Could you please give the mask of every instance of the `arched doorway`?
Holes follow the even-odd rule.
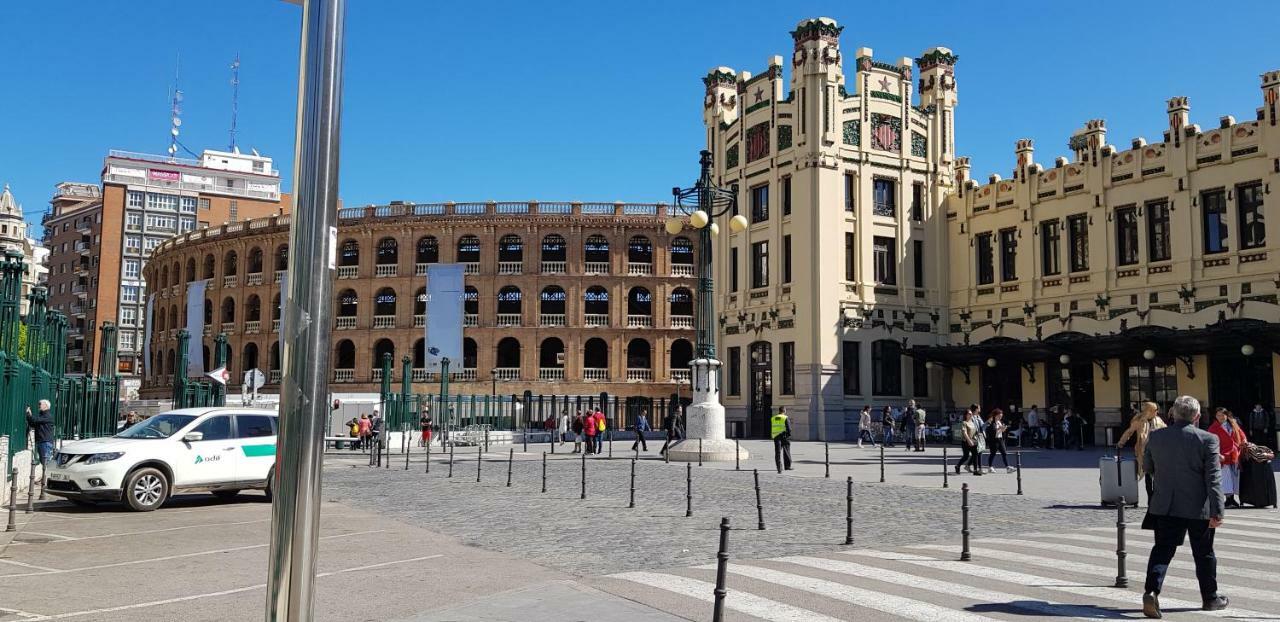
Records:
[[[772,343],[763,341],[751,343],[748,349],[749,355],[750,400],[748,426],[748,435],[759,438],[769,438],[769,421],[772,409]]]

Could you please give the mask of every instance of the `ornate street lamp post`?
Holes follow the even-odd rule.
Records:
[[[712,154],[704,149],[700,154],[701,174],[692,188],[673,188],[674,204],[673,217],[666,222],[666,231],[675,236],[687,224],[698,231],[698,297],[695,322],[696,328],[695,359],[689,364],[692,369],[691,404],[686,410],[686,438],[669,449],[669,458],[674,461],[715,460],[734,460],[740,450],[725,438],[725,417],[719,394],[722,363],[716,358],[713,289],[711,268],[712,240],[719,229],[713,220],[729,213],[736,203],[735,190],[715,186],[711,178]],[[744,231],[749,223],[743,215],[735,215],[730,220],[730,229],[734,232]]]

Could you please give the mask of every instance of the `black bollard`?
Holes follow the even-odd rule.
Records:
[[[851,476],[847,476],[847,482],[846,505],[846,537],[844,545],[853,545],[853,515],[852,511],[853,505],[853,481]]]
[[[880,454],[879,458],[880,466],[880,476],[879,483],[885,483],[885,463],[884,446],[885,445],[881,444],[880,449]]]
[[[608,443],[608,458],[611,459],[612,457],[612,429],[606,431]]]
[[[735,469],[736,471],[740,470],[740,456],[739,443],[738,439],[735,439]]]
[[[10,473],[10,500],[6,532],[11,532],[16,531],[17,486],[17,482],[18,470],[14,467]]]
[[[29,476],[29,484],[26,508],[25,513],[32,513],[34,509],[35,479],[36,463],[33,459],[30,469]],[[33,456],[36,448],[32,446]]]
[[[692,510],[692,463],[686,463],[687,470],[686,477],[686,517],[690,517],[693,515]]]
[[[728,558],[728,539],[730,528],[730,521],[729,517],[723,517],[720,524],[720,545],[717,554],[717,565],[716,582],[714,590],[713,622],[723,622],[723,617],[724,602],[727,592],[725,585],[726,581]]]
[[[557,427],[553,430],[551,435],[550,446],[551,454],[555,454],[556,441],[560,435],[558,428],[558,418],[557,421]]]
[[[942,471],[943,475],[943,488],[948,488],[949,484],[948,480],[949,476],[948,452],[947,447],[943,446],[943,467]]]
[[[546,472],[547,456],[546,452],[543,452],[542,459],[542,483],[541,492],[546,494]]]
[[[700,437],[698,440],[698,466],[703,466],[702,440]]]
[[[512,487],[512,474],[513,464],[514,448],[509,449],[508,472],[507,478],[506,487]]]
[[[487,427],[484,431],[483,446],[483,452],[487,452],[489,448],[489,430]]]
[[[528,449],[528,444],[529,428],[526,424],[526,426],[523,437],[523,452],[527,453]]]
[[[481,469],[483,453],[478,446],[477,457],[477,471],[476,480],[478,484],[481,480]]]
[[[426,445],[426,458],[425,473],[429,474],[430,470],[431,456],[431,444],[429,441]]]
[[[585,500],[587,498],[586,493],[586,476],[587,470],[586,453],[584,452],[581,459],[581,499]]]
[[[970,547],[969,507],[969,487],[968,483],[962,483],[962,549],[960,557],[960,561],[971,561]]]
[[[824,441],[824,477],[829,479],[830,475],[829,448],[829,443]]]
[[[1016,467],[1017,489],[1016,495],[1023,495],[1022,478],[1022,468],[1021,451],[1017,451],[1015,454]]]
[[[449,462],[448,477],[452,478],[453,474],[454,456],[454,446],[451,442],[450,446],[449,457]]]
[[[765,530],[766,528],[763,516],[763,512],[761,500],[761,493],[758,473],[758,469],[753,469],[754,489],[755,489],[756,503],[758,522],[758,530]]]
[[[1128,581],[1126,569],[1126,543],[1125,498],[1121,497],[1118,501],[1117,506],[1117,521],[1116,525],[1117,533],[1117,547],[1116,551],[1117,563],[1117,575],[1115,581],[1115,587],[1120,588],[1128,588]]]
[[[630,495],[628,508],[635,508],[635,480],[636,460],[634,457],[631,461],[630,480]]]
[[[663,452],[664,460],[664,462],[668,464],[670,463],[669,454],[670,454],[669,447],[669,440],[668,443],[668,450]]]

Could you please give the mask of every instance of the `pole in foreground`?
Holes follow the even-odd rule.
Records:
[[[631,461],[630,470],[630,492],[628,508],[635,508],[635,482],[636,460],[634,457]]]
[[[829,478],[830,476],[829,447],[829,443],[824,441],[824,478]]]
[[[1128,581],[1126,569],[1126,530],[1125,509],[1126,499],[1122,497],[1118,500],[1117,507],[1117,521],[1116,525],[1117,535],[1117,547],[1116,551],[1117,565],[1117,575],[1115,581],[1115,587],[1120,588],[1128,588]]]
[[[846,537],[844,545],[853,545],[853,517],[852,513],[853,501],[853,481],[851,476],[847,476],[847,482],[846,505]]]
[[[431,444],[429,441],[426,445],[426,460],[425,473],[429,474],[430,470],[431,456]]]
[[[879,460],[880,464],[880,476],[879,483],[885,483],[885,462],[884,445],[881,443],[880,450]]]
[[[8,520],[5,532],[12,532],[16,530],[17,485],[17,480],[18,472],[16,468],[13,468],[10,473],[10,502],[8,512]]]
[[[506,487],[512,487],[512,474],[513,466],[514,448],[509,449],[508,471],[507,478]]]
[[[943,488],[949,488],[949,462],[947,454],[948,450],[945,445],[943,448],[943,461],[942,465],[943,467],[942,471],[943,477]]]
[[[698,442],[698,466],[703,466],[703,454],[702,443],[703,439],[699,437]]]
[[[758,469],[753,469],[753,474],[756,503],[758,523],[758,530],[765,530],[766,528],[764,520],[761,499],[761,493],[758,473]]]
[[[279,447],[273,501],[265,618],[269,620],[312,620],[318,539],[324,422],[329,414],[328,387],[336,241],[340,126],[345,0],[302,0],[296,139],[293,177],[295,206],[290,227],[289,280],[282,326],[283,338]]]
[[[612,457],[612,448],[613,444],[612,433],[612,428],[606,432],[608,441],[608,458],[611,459]]]
[[[404,470],[409,471],[410,461],[411,447],[412,443],[406,442],[405,449],[405,465]],[[406,438],[407,436],[407,430],[406,432]]]
[[[740,470],[740,458],[739,441],[735,437],[734,441],[735,447],[735,471]]]
[[[453,474],[454,456],[454,446],[451,442],[450,444],[449,461],[448,478],[452,478]]]
[[[36,464],[34,458],[30,467],[29,478],[29,485],[25,513],[29,514],[34,511],[35,480]],[[33,455],[34,456],[38,450],[34,447],[32,447]]]
[[[481,473],[483,452],[480,447],[477,447],[477,469],[476,480],[478,484],[481,480]]]
[[[587,470],[586,453],[584,452],[581,459],[581,494],[580,499],[586,500],[587,496],[586,478]]]
[[[542,457],[542,473],[541,492],[546,494],[546,472],[547,456],[546,452],[543,452]]]
[[[687,470],[686,477],[686,485],[687,483],[686,492],[686,517],[690,517],[693,515],[692,510],[692,476],[691,478],[692,470],[692,463],[686,463]]]
[[[969,511],[970,507],[969,502],[969,487],[968,483],[962,483],[962,549],[960,557],[960,561],[971,561],[970,544],[970,540]]]
[[[1015,452],[1017,488],[1016,494],[1020,496],[1023,495],[1022,476],[1022,466],[1021,451]]]
[[[720,542],[717,554],[717,565],[716,582],[714,590],[713,622],[723,622],[724,601],[727,594],[726,581],[728,558],[728,539],[730,528],[730,519],[723,516],[720,525]]]

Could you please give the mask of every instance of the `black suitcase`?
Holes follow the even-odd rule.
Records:
[[[1240,475],[1239,490],[1241,503],[1258,507],[1277,506],[1277,491],[1272,462],[1259,463],[1248,460],[1242,460],[1240,464]]]

